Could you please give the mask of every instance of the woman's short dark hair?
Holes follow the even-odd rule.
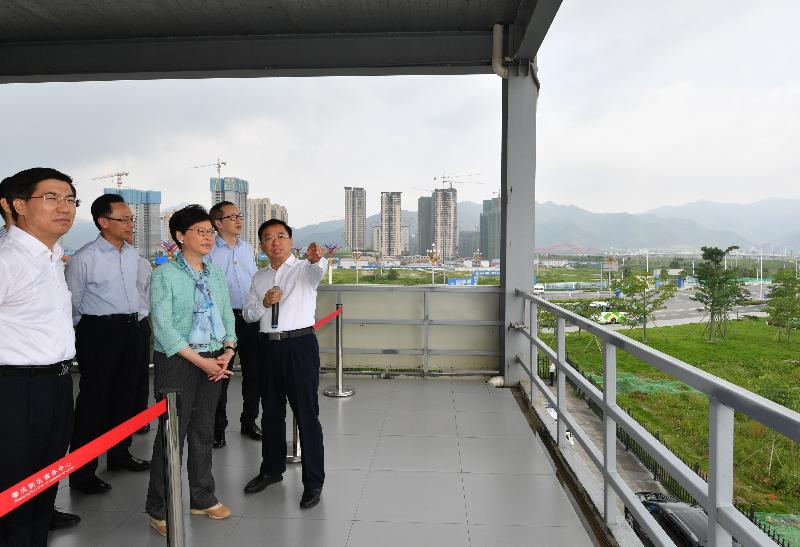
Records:
[[[195,224],[205,221],[211,222],[211,218],[205,208],[197,204],[191,204],[173,213],[169,221],[169,226],[171,237],[181,249],[183,244],[177,239],[177,232],[184,233]]]
[[[13,205],[13,200],[18,199],[29,200],[33,195],[39,183],[45,180],[53,179],[62,181],[68,184],[73,195],[77,196],[71,177],[52,168],[35,167],[21,171],[3,180],[3,193],[10,208],[12,217],[15,222],[18,218],[18,214]]]
[[[125,203],[124,199],[121,195],[115,194],[104,194],[94,200],[91,206],[91,213],[95,226],[100,230],[101,228],[98,221],[99,218],[109,216],[112,212],[112,203]]]
[[[262,239],[262,232],[268,227],[274,225],[279,225],[283,226],[286,230],[290,238],[292,237],[292,230],[290,226],[285,222],[279,219],[269,219],[260,225],[258,232],[259,243]]]

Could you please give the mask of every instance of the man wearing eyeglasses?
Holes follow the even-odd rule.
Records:
[[[138,313],[140,300],[137,285],[139,258],[137,251],[126,240],[132,237],[135,220],[130,208],[118,194],[104,194],[92,202],[91,213],[100,235],[80,249],[67,264],[66,280],[72,295],[72,313],[76,336],[77,359],[81,375],[79,392],[75,408],[75,424],[71,447],[73,451],[133,416],[139,351],[138,344]],[[96,475],[98,463],[96,458],[70,476],[70,488],[88,494],[99,494],[111,490],[111,485]],[[149,469],[149,462],[131,455],[129,451],[131,440],[129,436],[107,452],[107,470],[143,471]]]
[[[282,480],[286,465],[285,423],[287,398],[298,424],[302,453],[302,472],[303,492],[299,506],[305,510],[319,503],[325,476],[323,437],[319,416],[318,392],[320,363],[318,342],[314,330],[317,288],[326,270],[327,260],[322,260],[323,250],[313,241],[308,247],[305,261],[292,256],[292,229],[284,222],[273,218],[262,224],[258,231],[262,249],[270,258],[270,266],[256,273],[243,311],[246,321],[259,322],[258,360],[262,366],[260,384],[263,403],[262,426],[264,433],[262,443],[262,461],[259,474],[245,486],[245,493],[258,493],[269,485]],[[279,303],[277,327],[273,327],[271,309]]]
[[[247,242],[240,240],[244,222],[244,216],[236,205],[229,201],[223,201],[213,205],[209,212],[217,233],[214,246],[208,256],[208,262],[218,267],[224,272],[228,287],[231,305],[234,313],[238,352],[242,378],[242,392],[243,406],[240,418],[242,434],[254,440],[262,440],[262,431],[256,423],[259,412],[258,371],[255,351],[258,339],[258,325],[243,320],[242,309],[253,278],[257,270],[252,247]],[[228,424],[226,409],[229,378],[224,378],[215,417],[213,448],[222,448],[226,445],[225,430]]]
[[[75,352],[75,341],[71,318],[71,302],[63,271],[63,251],[56,241],[72,227],[78,202],[70,177],[51,168],[33,168],[18,173],[2,181],[3,205],[12,219],[0,250],[0,398],[3,402],[3,437],[0,446],[0,490],[5,490],[63,456],[69,444],[73,418],[72,381],[69,371]],[[52,510],[58,487],[50,486],[0,519],[0,545],[46,545],[49,528],[78,524],[80,517]]]

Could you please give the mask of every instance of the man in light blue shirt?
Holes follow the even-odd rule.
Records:
[[[138,252],[125,240],[131,239],[135,220],[130,209],[121,196],[114,194],[105,194],[94,201],[91,207],[92,217],[101,234],[97,238],[80,249],[66,264],[66,281],[72,295],[72,312],[76,333],[76,355],[81,375],[79,393],[76,401],[74,429],[71,446],[74,451],[133,416],[138,354],[138,317],[140,298],[136,283],[139,264]],[[111,490],[111,485],[96,476],[97,462],[97,458],[70,475],[70,487],[86,494],[99,494]],[[126,438],[107,452],[108,471],[120,470],[143,471],[149,469],[149,462],[132,456],[129,451],[131,440]]]
[[[242,434],[256,440],[261,440],[261,428],[255,423],[259,413],[258,362],[256,358],[256,349],[258,338],[258,324],[248,323],[242,318],[242,310],[254,276],[257,270],[252,247],[246,242],[240,239],[244,222],[244,217],[236,205],[228,201],[223,201],[214,205],[209,212],[217,234],[214,245],[208,257],[208,261],[222,270],[225,275],[236,323],[236,331],[239,359],[242,375],[242,387],[243,409],[240,418]],[[215,417],[214,441],[213,448],[221,448],[226,445],[225,430],[228,424],[226,409],[229,379],[225,377]]]

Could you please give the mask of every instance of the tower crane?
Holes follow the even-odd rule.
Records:
[[[226,165],[228,163],[225,161],[221,161],[218,157],[215,163],[204,164],[202,165],[190,166],[190,168],[216,167],[217,170],[218,180],[221,180],[221,167]]]
[[[466,181],[454,180],[457,179],[475,176],[479,176],[481,173],[469,173],[471,174],[455,175],[446,175],[444,174],[438,177],[433,178],[435,184],[442,184],[442,188],[444,189],[446,184],[449,184],[451,189],[453,184],[483,184],[482,182],[474,181]]]
[[[118,173],[113,173],[106,175],[93,178],[90,180],[98,180],[110,178],[115,178],[116,180],[117,187],[120,188],[122,187],[122,179],[130,174],[129,172],[116,172]]]

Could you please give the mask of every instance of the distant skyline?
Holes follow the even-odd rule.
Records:
[[[493,75],[445,77],[303,78],[134,81],[1,85],[0,117],[6,130],[0,133],[0,173],[4,176],[36,164],[59,168],[76,178],[81,198],[90,203],[108,183],[89,179],[117,171],[129,171],[127,187],[161,191],[164,208],[184,201],[209,205],[208,180],[216,169],[189,169],[192,165],[228,161],[221,174],[250,181],[250,197],[264,197],[285,205],[297,227],[344,216],[342,187],[365,187],[367,216],[379,212],[381,191],[401,191],[406,209],[435,188],[433,176],[482,173],[467,180],[484,183],[457,185],[459,201],[482,202],[500,188],[501,79]],[[537,58],[542,88],[538,105],[536,199],[574,205],[595,212],[638,212],[705,199],[720,202],[750,203],[770,197],[800,198],[800,156],[795,151],[800,125],[800,74],[796,61],[800,40],[793,27],[800,18],[800,4],[785,0],[766,3],[712,0],[700,3],[646,3],[624,0],[612,4],[575,0],[563,4]],[[78,216],[89,219],[89,207],[80,207]]]

